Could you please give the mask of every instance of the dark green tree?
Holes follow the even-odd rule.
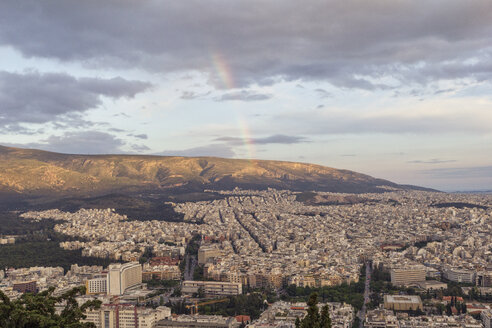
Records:
[[[449,302],[446,306],[446,312],[447,316],[451,316],[452,314],[452,308],[450,303]]]
[[[324,305],[326,306],[323,306],[321,312],[320,327],[323,328],[331,328],[331,319],[329,313],[329,309],[328,305]]]
[[[101,302],[97,300],[93,300],[86,302],[80,307],[76,300],[77,296],[85,294],[85,287],[81,286],[71,290],[58,297],[53,296],[54,287],[37,294],[26,293],[17,300],[12,301],[0,290],[0,327],[5,328],[81,328],[96,327],[91,323],[81,323],[80,321],[85,318],[84,312],[88,309],[97,309],[101,307]],[[55,304],[62,304],[64,307],[60,315],[55,313]]]
[[[301,322],[299,318],[300,317],[296,317],[295,323],[295,327],[298,328],[302,327],[301,326]]]
[[[320,328],[320,315],[319,310],[317,304],[317,293],[312,293],[307,303],[308,306],[307,313],[306,317],[301,321],[301,328]]]

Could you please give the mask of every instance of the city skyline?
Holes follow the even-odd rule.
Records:
[[[284,2],[237,1],[233,5],[226,1],[134,2],[88,2],[22,1],[0,3],[0,104],[0,144],[79,154],[122,153],[267,159],[306,162],[356,171],[399,183],[419,185],[446,191],[491,189],[492,183],[492,115],[491,109],[492,5],[486,1],[432,1],[424,6],[411,1],[337,2]]]

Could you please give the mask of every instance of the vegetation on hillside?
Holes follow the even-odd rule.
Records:
[[[227,159],[208,157],[173,157],[122,155],[70,155],[34,150],[0,147],[0,191],[42,196],[51,193],[62,195],[85,195],[140,192],[167,191],[171,188],[184,187],[190,190],[217,189],[232,189],[238,186],[243,188],[264,189],[269,187],[302,191],[315,190],[360,193],[386,191],[380,186],[386,186],[405,189],[415,189],[414,187],[400,186],[391,182],[346,170],[340,170],[311,164],[275,161]]]

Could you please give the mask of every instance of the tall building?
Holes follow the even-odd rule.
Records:
[[[155,309],[144,308],[140,308],[130,304],[105,304],[99,309],[92,310],[85,313],[86,319],[81,321],[92,323],[98,328],[153,328],[159,320],[162,320],[171,316],[171,310],[167,307],[159,307]]]
[[[101,275],[100,277],[96,277],[91,279],[86,280],[86,294],[107,294],[108,290],[107,285],[108,287],[108,275],[104,275],[104,276]]]
[[[107,278],[107,287],[109,295],[121,295],[125,293],[126,289],[138,285],[142,283],[142,266],[137,262],[129,262],[131,263],[119,264],[112,264],[109,266]]]
[[[395,268],[390,271],[391,277],[391,283],[396,286],[406,285],[423,281],[425,281],[426,274],[425,267],[421,266],[413,266],[411,267],[399,268]]]

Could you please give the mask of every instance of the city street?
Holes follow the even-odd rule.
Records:
[[[361,328],[363,328],[366,312],[366,305],[370,300],[369,296],[370,292],[370,289],[371,269],[369,262],[366,262],[366,278],[365,282],[364,299],[364,303],[362,308],[359,313],[360,327]]]

